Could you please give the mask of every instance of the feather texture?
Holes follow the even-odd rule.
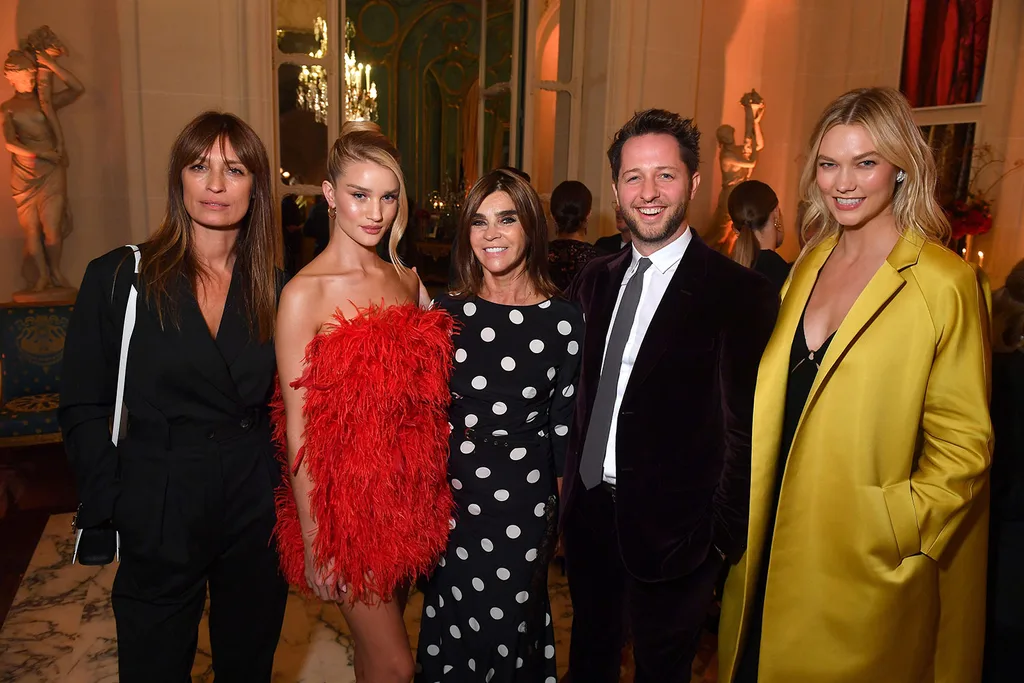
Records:
[[[303,408],[305,431],[295,466],[304,465],[312,485],[309,497],[310,513],[318,525],[312,553],[322,567],[332,562],[347,587],[350,601],[389,600],[398,585],[432,569],[446,546],[454,504],[447,480],[449,380],[452,372],[452,318],[442,309],[423,310],[413,304],[361,310],[358,316],[348,320],[339,315],[309,342],[305,351],[303,374],[290,385],[306,390]],[[278,517],[275,533],[284,577],[293,585],[306,592],[304,544],[289,475],[276,493]],[[287,471],[286,421],[279,389],[272,403],[272,421],[280,459]]]

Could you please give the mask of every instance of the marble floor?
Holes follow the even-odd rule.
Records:
[[[95,568],[69,564],[74,544],[70,529],[71,515],[51,515],[0,632],[0,682],[37,683],[113,683],[117,681],[115,625],[108,598],[116,566]],[[289,597],[282,637],[276,654],[274,681],[284,683],[354,683],[351,637],[336,605],[305,600],[294,591]],[[553,565],[550,582],[552,612],[556,628],[556,652],[560,676],[565,672],[572,612],[565,580]],[[693,683],[713,683],[716,678],[713,636],[706,636],[694,666]],[[213,682],[208,635],[204,618],[192,679],[193,683]],[[405,615],[413,649],[415,651],[422,597],[413,595]],[[633,680],[627,655],[623,668],[622,681]]]

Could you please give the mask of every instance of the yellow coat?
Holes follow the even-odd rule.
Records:
[[[759,683],[974,683],[980,679],[984,634],[988,496],[987,480],[991,454],[991,427],[988,411],[987,366],[988,346],[976,273],[952,252],[910,233],[898,243],[856,301],[832,340],[804,408],[784,473],[773,538],[765,539],[775,496],[776,473],[792,340],[819,272],[837,242],[834,237],[813,250],[793,270],[774,333],[760,363],[754,411],[750,519],[747,553],[729,575],[724,596],[719,638],[721,682],[731,681],[757,584],[765,542],[772,542],[764,612],[759,672]]]

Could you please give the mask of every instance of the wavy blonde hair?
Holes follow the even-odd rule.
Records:
[[[397,253],[398,246],[407,227],[409,214],[407,192],[404,175],[400,165],[400,153],[393,143],[385,136],[377,124],[369,121],[346,121],[342,126],[341,132],[331,149],[328,160],[328,181],[335,185],[349,164],[361,162],[375,163],[393,172],[398,179],[399,185],[398,210],[391,227],[388,248],[391,261],[399,271],[404,271],[405,267]]]
[[[802,253],[807,253],[823,241],[840,233],[842,228],[832,215],[816,181],[818,151],[824,135],[837,125],[859,125],[865,128],[874,142],[879,156],[905,172],[906,178],[895,186],[892,201],[892,210],[899,232],[912,231],[934,242],[945,242],[950,232],[948,219],[936,199],[937,172],[933,153],[914,122],[911,108],[905,97],[897,89],[876,87],[853,90],[844,94],[827,106],[818,121],[810,138],[809,152],[800,180],[801,198],[808,203],[799,229],[807,241]]]

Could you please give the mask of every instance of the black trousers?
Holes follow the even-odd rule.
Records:
[[[117,627],[119,671],[121,683],[188,683],[197,648],[198,630],[208,589],[210,600],[209,624],[214,672],[218,683],[269,683],[287,597],[287,587],[279,573],[277,553],[271,539],[275,516],[273,492],[281,473],[274,460],[269,431],[264,418],[255,425],[245,421],[241,427],[174,431],[153,441],[145,430],[130,426],[128,438],[119,446],[122,487],[115,509],[115,522],[121,535],[121,561],[113,586],[112,601]]]
[[[1006,521],[994,519],[990,533],[988,577],[988,606],[983,683],[1006,683],[1020,680],[1022,676],[1020,651],[1024,640],[1024,581],[1020,580],[1024,568],[1024,521]]]
[[[621,653],[626,634],[625,613],[632,639],[636,671],[635,683],[690,683],[692,664],[723,560],[712,549],[707,559],[692,572],[684,577],[660,582],[643,582],[632,577],[624,568],[618,544],[613,496],[601,487],[579,493],[574,506],[565,519],[563,532],[568,580],[574,613],[569,660],[569,675],[572,681],[583,683],[619,683]]]

